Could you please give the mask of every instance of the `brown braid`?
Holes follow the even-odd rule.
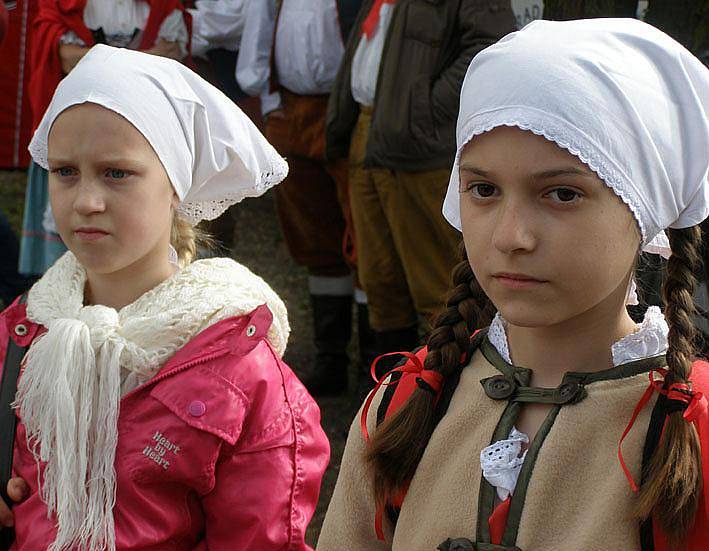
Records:
[[[374,491],[378,505],[384,503],[388,498],[397,494],[413,476],[435,427],[434,417],[433,396],[431,392],[417,388],[406,403],[382,424],[374,435],[364,457],[374,470]],[[435,319],[432,330],[428,338],[428,352],[424,367],[436,371],[447,377],[460,367],[461,357],[467,352],[472,332],[476,329],[488,325],[494,312],[492,304],[478,283],[470,266],[463,244],[461,244],[462,261],[454,267],[452,274],[452,288],[446,300],[446,307]]]
[[[641,519],[653,515],[674,546],[678,546],[691,527],[698,507],[702,484],[700,443],[694,425],[685,421],[681,412],[669,413],[660,444],[649,464],[648,476],[640,491],[637,513]],[[698,334],[690,316],[696,311],[692,297],[702,262],[700,254],[701,230],[696,226],[685,229],[668,231],[672,254],[667,265],[667,272],[663,290],[666,317],[669,325],[666,386],[676,382],[687,383],[695,356],[695,339]]]

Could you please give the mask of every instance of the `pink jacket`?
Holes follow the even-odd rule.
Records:
[[[117,499],[114,511],[117,550],[308,550],[303,538],[318,499],[321,480],[329,459],[329,444],[320,424],[319,408],[287,365],[281,361],[265,338],[273,317],[265,304],[246,316],[225,319],[204,330],[174,355],[153,379],[124,396],[120,403],[119,440],[116,453]],[[14,473],[29,484],[29,497],[14,506],[16,538],[13,550],[34,551],[45,549],[55,538],[54,519],[47,519],[47,509],[37,493],[38,467],[27,445],[25,428],[19,419],[15,443]],[[29,344],[44,329],[26,320],[25,305],[15,304],[0,314],[0,370],[5,356],[8,334],[21,346]]]

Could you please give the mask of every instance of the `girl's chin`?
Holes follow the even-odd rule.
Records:
[[[120,271],[131,263],[121,260],[121,257],[113,252],[109,254],[107,251],[89,251],[81,250],[72,250],[79,263],[88,271],[95,274],[106,275]]]
[[[498,311],[506,322],[515,326],[530,328],[542,327],[552,325],[562,321],[565,316],[546,305],[534,304],[503,304],[498,307]]]

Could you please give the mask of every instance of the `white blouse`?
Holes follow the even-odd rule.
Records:
[[[306,95],[329,94],[335,81],[344,50],[338,16],[338,10],[335,0],[287,0],[283,2],[277,25],[275,44],[275,61],[280,85],[297,94]]]
[[[204,57],[207,51],[217,48],[222,48],[232,51],[238,51],[244,27],[246,0],[196,0],[194,9],[188,10],[192,16],[192,55],[196,57]]]
[[[108,45],[137,49],[150,12],[150,7],[147,2],[140,0],[87,0],[83,15],[85,25],[93,31],[102,28]],[[188,31],[181,11],[176,9],[162,22],[157,37],[166,41],[178,43],[183,57],[187,55]],[[85,45],[83,41],[71,30],[60,38],[60,43]]]

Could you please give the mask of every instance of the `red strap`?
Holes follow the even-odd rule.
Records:
[[[371,371],[372,376],[377,384],[368,397],[363,408],[361,416],[361,428],[365,441],[369,442],[370,438],[367,426],[367,416],[373,400],[377,392],[381,386],[387,386],[397,384],[399,380],[385,382],[388,377],[394,373],[398,372],[405,373],[415,373],[429,385],[439,394],[443,381],[443,377],[440,373],[430,370],[425,369],[420,359],[414,354],[410,352],[390,352],[379,356],[372,362]],[[401,354],[410,360],[403,365],[395,368],[386,373],[381,379],[377,379],[376,372],[376,365],[382,358]]]
[[[396,0],[375,0],[375,1],[370,11],[362,25],[362,33],[370,40],[376,31],[379,20],[381,7],[384,3],[391,4],[396,3]]]
[[[377,537],[378,541],[384,541],[383,526],[384,504],[377,505],[377,508],[375,514],[375,530]]]
[[[639,414],[649,401],[652,395],[655,390],[662,391],[663,379],[654,379],[653,374],[656,372],[661,374],[663,378],[668,370],[662,369],[656,370],[651,370],[649,374],[650,382],[649,386],[643,394],[640,400],[634,409],[631,418],[620,439],[618,446],[618,456],[620,463],[625,475],[629,482],[633,492],[638,492],[638,488],[627,466],[622,454],[622,443],[634,424]]]
[[[705,476],[709,471],[709,434],[707,427],[709,416],[709,404],[702,392],[693,391],[687,383],[673,383],[665,390],[664,385],[664,378],[667,373],[667,369],[656,369],[649,373],[650,383],[634,410],[629,423],[622,435],[618,447],[618,456],[623,470],[633,492],[638,492],[638,488],[622,456],[622,443],[634,424],[639,414],[649,401],[654,391],[664,395],[669,399],[686,403],[687,407],[683,414],[684,419],[688,422],[694,423],[700,439],[702,454],[702,471]],[[705,491],[705,508],[709,515],[709,500]],[[661,378],[654,378],[655,373],[659,374]]]
[[[497,545],[501,545],[504,532],[506,527],[511,501],[511,495],[508,498],[497,505],[488,520],[488,524],[490,533],[491,543]]]

